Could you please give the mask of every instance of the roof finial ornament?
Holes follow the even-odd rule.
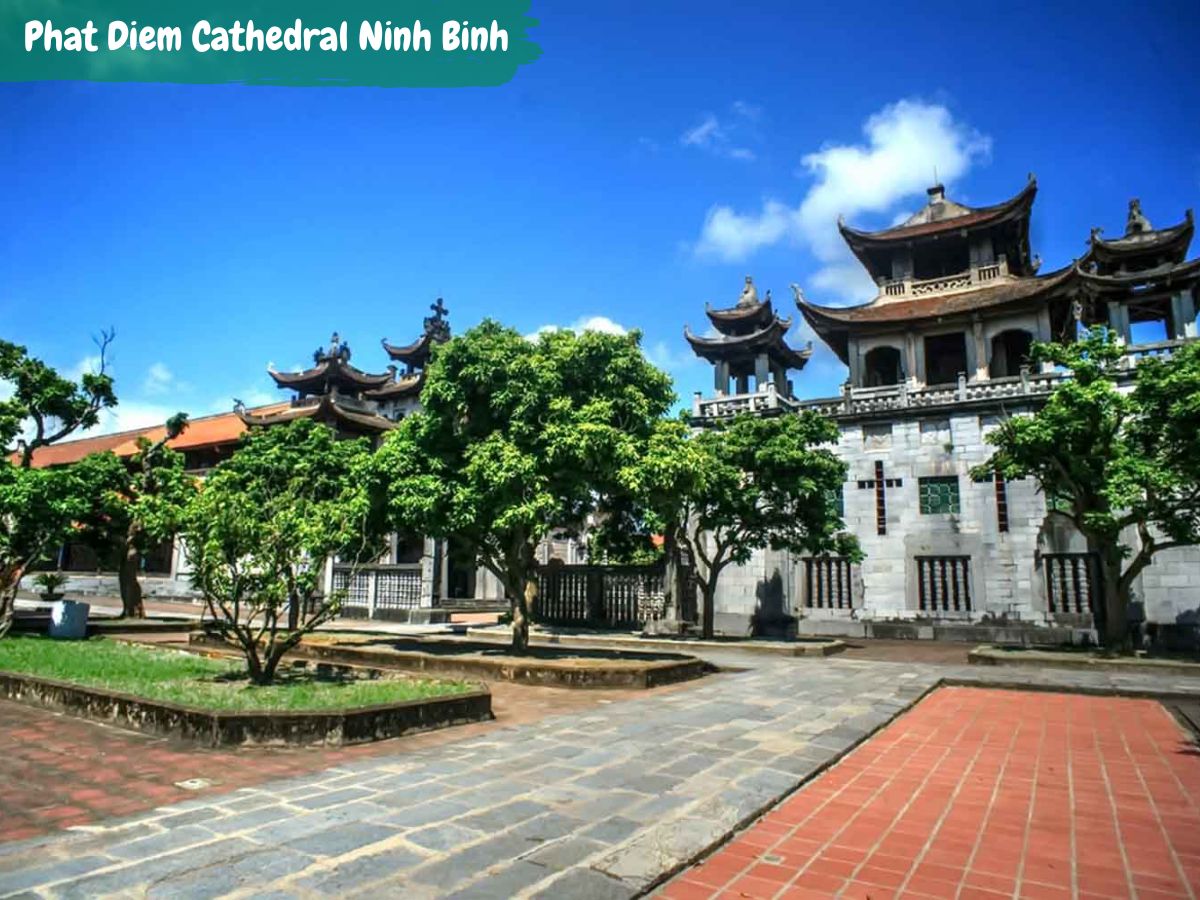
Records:
[[[790,286],[793,294],[794,301],[798,307],[803,305],[807,302],[802,289],[799,284],[793,282]]]
[[[1126,235],[1148,232],[1153,230],[1149,221],[1142,212],[1139,198],[1134,198],[1129,201],[1129,207],[1126,228]]]
[[[748,275],[745,278],[745,283],[737,304],[738,307],[746,307],[758,305],[759,301],[758,293],[753,283],[752,276]]]

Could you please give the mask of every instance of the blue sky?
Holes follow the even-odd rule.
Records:
[[[299,367],[335,328],[350,341],[361,368],[383,369],[379,338],[405,342],[416,336],[430,301],[444,295],[456,330],[491,315],[526,332],[598,318],[644,332],[648,353],[675,375],[681,398],[711,387],[710,369],[689,357],[682,326],[702,327],[704,303],[731,304],[746,273],[790,309],[789,282],[799,282],[814,303],[844,303],[868,299],[835,234],[838,212],[860,227],[880,227],[919,207],[935,166],[951,197],[972,204],[989,204],[1016,193],[1032,170],[1040,179],[1032,241],[1050,270],[1080,254],[1092,225],[1120,234],[1132,195],[1156,225],[1173,223],[1200,200],[1200,90],[1195,52],[1200,16],[1196,3],[1066,5],[896,4],[861,2],[849,7],[762,2],[753,13],[710,2],[534,3],[543,57],[502,88],[445,90],[293,89],[56,83],[0,86],[0,334],[68,370],[76,370],[91,352],[90,335],[113,325],[120,410],[106,427],[148,425],[180,407],[196,415],[277,397],[264,369]],[[794,381],[803,396],[834,394],[845,372],[823,349]],[[808,339],[797,322],[791,340]]]

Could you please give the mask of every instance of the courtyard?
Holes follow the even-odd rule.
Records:
[[[1190,736],[1154,696],[1200,696],[1192,678],[1045,669],[987,669],[965,666],[948,645],[910,642],[906,661],[897,646],[863,644],[836,658],[784,658],[729,649],[704,654],[723,671],[700,680],[646,691],[568,690],[494,682],[496,720],[348,748],[200,750],[54,713],[0,701],[3,815],[0,851],[0,896],[179,896],[631,897],[651,893],[665,897],[1191,897],[1200,883],[1200,761]]]

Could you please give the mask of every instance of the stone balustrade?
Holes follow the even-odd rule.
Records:
[[[995,263],[971,267],[969,270],[951,275],[927,279],[905,279],[885,282],[881,288],[882,296],[889,298],[915,298],[972,289],[1009,275],[1006,260],[1002,255]]]

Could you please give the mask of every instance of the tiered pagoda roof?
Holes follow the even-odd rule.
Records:
[[[314,419],[351,434],[375,434],[394,428],[396,423],[380,414],[370,395],[394,383],[395,368],[379,374],[366,373],[350,364],[351,353],[349,345],[334,332],[328,348],[319,348],[313,353],[314,367],[294,373],[268,372],[279,387],[295,391],[298,397],[289,405],[269,412],[247,411],[239,401],[234,410],[246,426],[271,426],[303,418]]]
[[[1036,178],[1031,174],[1025,187],[1012,198],[991,206],[971,207],[946,198],[943,185],[937,184],[927,190],[928,201],[924,207],[899,225],[873,232],[854,229],[839,218],[838,226],[843,239],[876,281],[892,277],[891,261],[898,247],[927,244],[951,238],[960,239],[985,230],[994,232],[998,253],[1006,253],[1010,272],[1017,275],[1033,274],[1037,267],[1029,255],[1029,218],[1037,190]]]
[[[1093,229],[1089,242],[1088,254],[1079,262],[1082,270],[1100,275],[1111,275],[1121,272],[1133,272],[1178,265],[1184,262],[1194,231],[1194,215],[1191,209],[1186,210],[1184,221],[1167,228],[1155,230],[1142,212],[1139,199],[1130,200],[1125,233],[1121,238],[1109,240],[1100,237],[1101,229]]]
[[[761,354],[765,354],[771,362],[786,369],[802,369],[813,352],[811,346],[798,350],[788,345],[784,338],[792,323],[790,318],[782,318],[775,312],[769,292],[764,300],[760,300],[751,277],[747,275],[741,296],[735,306],[725,309],[713,309],[710,304],[706,308],[706,313],[717,335],[713,337],[697,336],[685,325],[684,333],[687,341],[697,355],[711,362],[728,362],[735,365],[748,361]]]
[[[940,184],[929,188],[927,205],[900,225],[874,232],[858,231],[839,221],[839,229],[852,250],[880,285],[879,295],[867,304],[849,307],[822,306],[808,302],[799,287],[793,285],[794,299],[803,317],[844,363],[848,361],[850,333],[892,330],[902,323],[916,325],[986,312],[1014,312],[1049,305],[1054,329],[1062,328],[1071,314],[1067,288],[1074,282],[1074,265],[1042,275],[1036,275],[1040,262],[1031,257],[1028,239],[1030,214],[1037,190],[1036,180],[1031,174],[1025,187],[1009,200],[988,207],[972,207],[947,199]],[[934,242],[943,249],[956,249],[966,271],[925,279],[912,278],[894,279],[893,258]],[[992,254],[986,262],[971,263],[968,249],[976,240],[990,245]]]
[[[328,349],[319,348],[313,353],[314,366],[301,372],[289,373],[269,371],[270,375],[279,387],[294,390],[302,396],[319,396],[335,390],[346,395],[355,396],[365,391],[381,387],[393,380],[394,370],[372,375],[362,371],[350,364],[351,351],[348,343],[341,341],[338,334],[334,332]]]

